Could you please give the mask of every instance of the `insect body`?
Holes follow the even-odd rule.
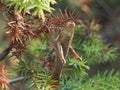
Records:
[[[72,47],[71,44],[73,39],[74,33],[75,23],[73,22],[67,22],[66,26],[65,26],[64,30],[61,31],[59,35],[56,39],[56,44],[54,41],[55,48],[54,49],[56,53],[56,57],[54,69],[52,79],[55,80],[59,81],[59,80],[61,76],[64,65],[66,62],[66,60],[65,60],[69,51],[71,52],[71,53],[76,59],[81,60],[82,60]]]

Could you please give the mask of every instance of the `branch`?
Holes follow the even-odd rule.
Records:
[[[10,84],[22,81],[24,78],[25,77],[20,77],[18,78],[14,78],[16,79],[9,80],[9,84]]]
[[[10,47],[6,48],[0,55],[0,61],[1,61],[8,55],[12,48]]]

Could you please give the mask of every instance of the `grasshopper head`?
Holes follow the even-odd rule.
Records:
[[[75,28],[75,26],[76,26],[74,22],[70,21],[71,22],[67,22],[66,25],[67,28]]]

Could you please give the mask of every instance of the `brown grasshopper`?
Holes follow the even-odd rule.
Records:
[[[71,22],[67,22],[64,30],[61,30],[59,34],[56,38],[52,37],[52,36],[51,34],[52,40],[52,44],[53,42],[54,48],[51,50],[50,55],[54,50],[56,53],[56,57],[57,55],[55,62],[54,70],[53,72],[52,79],[55,80],[59,81],[60,77],[61,76],[64,65],[66,62],[66,60],[65,60],[68,54],[69,51],[76,59],[77,59],[81,61],[83,59],[80,57],[79,56],[75,51],[71,45],[73,39],[75,26],[76,26],[74,22],[70,21]]]

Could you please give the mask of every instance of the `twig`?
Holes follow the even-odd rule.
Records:
[[[9,84],[10,84],[22,81],[24,78],[25,77],[20,77],[18,78],[14,78],[16,79],[9,80]]]
[[[0,61],[1,61],[8,55],[12,48],[10,47],[6,48],[0,55]]]

